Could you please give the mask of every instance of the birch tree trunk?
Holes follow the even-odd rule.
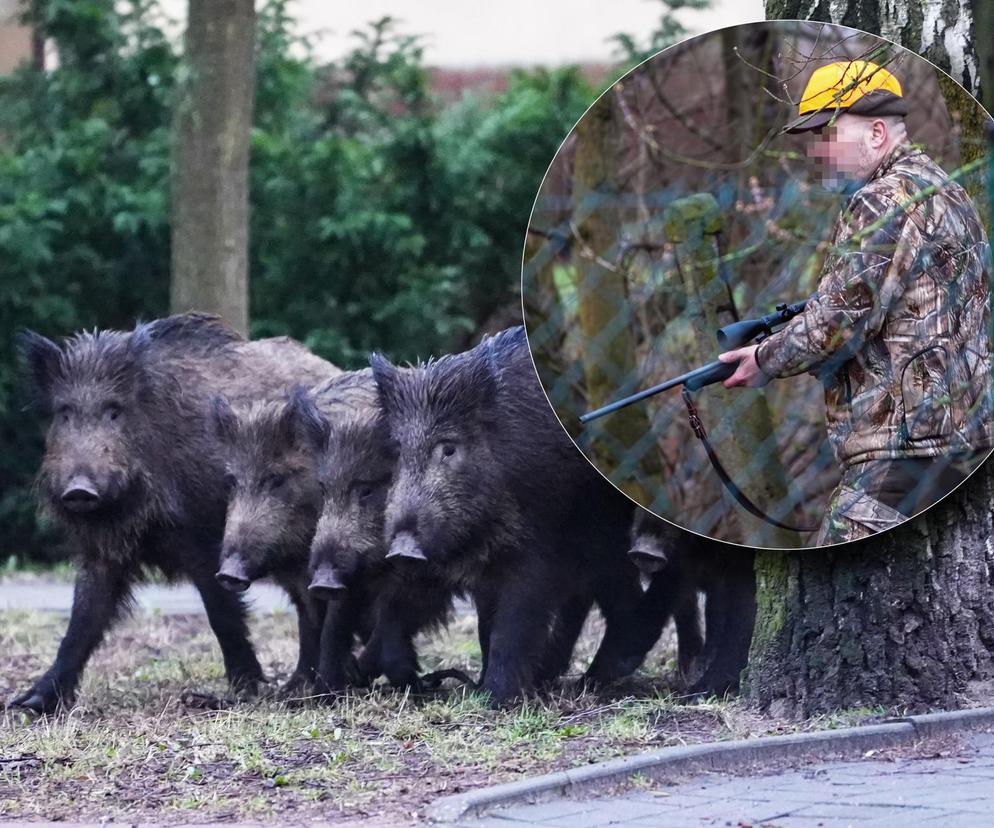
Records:
[[[959,706],[967,696],[989,694],[994,674],[994,551],[991,507],[994,485],[990,462],[959,489],[921,517],[883,535],[834,550],[757,555],[758,614],[748,671],[747,692],[753,701],[780,714],[808,715],[846,707],[885,705],[916,709]],[[767,17],[798,17],[846,24],[887,36],[920,53],[947,70],[976,95],[980,90],[978,66],[984,65],[989,78],[991,37],[982,45],[977,19],[990,26],[990,16],[977,18],[972,13],[988,0],[945,3],[917,0],[802,2],[795,0],[767,0]],[[990,96],[994,89],[986,84],[983,93]]]
[[[172,262],[171,303],[174,313],[192,309],[218,313],[244,334],[248,326],[248,169],[254,89],[255,8],[252,0],[189,0],[189,14],[185,40],[186,77],[175,117],[172,189]]]

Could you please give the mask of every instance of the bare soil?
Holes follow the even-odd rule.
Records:
[[[174,823],[286,819],[382,826],[415,824],[426,805],[439,796],[660,747],[851,724],[883,713],[866,709],[796,724],[763,717],[733,700],[690,703],[680,697],[681,684],[674,670],[675,641],[667,632],[638,675],[605,693],[582,692],[576,681],[599,639],[600,624],[590,622],[575,656],[574,671],[556,689],[502,710],[491,710],[473,690],[450,683],[440,691],[418,696],[381,687],[344,696],[331,706],[304,699],[277,702],[270,692],[289,674],[295,659],[295,620],[291,613],[266,614],[253,620],[253,636],[272,684],[269,695],[249,703],[232,700],[220,709],[209,709],[212,697],[227,697],[219,651],[203,615],[167,616],[144,613],[119,624],[93,658],[73,710],[35,720],[13,708],[0,718],[0,819],[30,819]],[[0,614],[0,703],[24,690],[51,662],[66,620],[53,614],[9,610]],[[474,676],[480,667],[474,617],[458,618],[446,632],[420,643],[423,669],[458,668]]]

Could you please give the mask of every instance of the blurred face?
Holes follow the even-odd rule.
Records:
[[[807,155],[816,163],[823,183],[827,186],[836,186],[845,181],[864,181],[868,179],[884,156],[887,143],[887,128],[882,120],[842,114],[833,123],[812,132],[807,147]]]

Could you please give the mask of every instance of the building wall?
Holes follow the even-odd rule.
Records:
[[[19,0],[0,0],[0,74],[9,72],[21,62],[31,58],[32,48],[30,28],[20,25],[17,20],[20,4]]]

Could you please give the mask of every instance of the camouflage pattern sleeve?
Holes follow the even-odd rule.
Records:
[[[921,270],[920,257],[928,258],[925,242],[917,224],[893,197],[867,186],[857,193],[839,219],[823,275],[816,294],[808,302],[804,312],[760,344],[755,355],[760,368],[768,376],[774,378],[790,377],[805,372],[832,373],[859,351],[865,342],[879,333],[889,309],[898,301],[914,274]]]

